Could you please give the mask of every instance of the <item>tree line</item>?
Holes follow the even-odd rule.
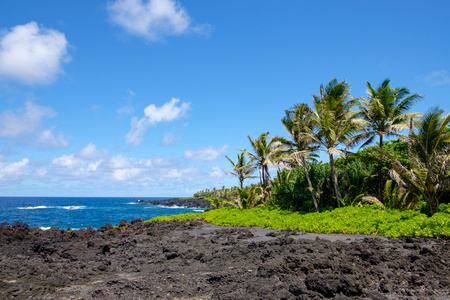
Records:
[[[326,86],[322,84],[318,95],[313,95],[313,104],[300,103],[287,110],[281,121],[289,138],[270,136],[268,131],[255,138],[248,137],[250,148],[241,150],[235,162],[228,157],[233,169],[224,173],[238,177],[239,187],[214,191],[208,195],[215,200],[215,205],[219,207],[227,203],[242,208],[248,208],[260,205],[273,205],[292,210],[314,211],[371,202],[384,208],[409,209],[420,209],[430,215],[437,213],[440,202],[448,202],[450,187],[450,114],[444,115],[444,111],[438,107],[430,108],[426,113],[409,112],[413,105],[422,99],[423,95],[412,93],[406,87],[392,88],[387,78],[375,89],[367,82],[367,96],[356,98],[350,94],[351,85],[333,78]],[[317,161],[319,150],[328,153],[329,163],[324,163]],[[259,183],[244,187],[244,180],[259,177]],[[277,168],[277,175],[271,179],[269,166]],[[194,196],[205,196],[205,191],[200,191]]]

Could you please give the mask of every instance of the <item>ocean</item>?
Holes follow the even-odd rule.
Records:
[[[175,197],[119,197],[115,198],[107,197],[104,198],[100,197],[0,197],[0,224],[6,221],[11,224],[18,220],[26,223],[32,227],[38,227],[45,230],[53,226],[62,229],[81,229],[90,226],[97,229],[108,223],[114,225],[118,224],[122,220],[132,221],[133,219],[140,218],[144,220],[150,219],[157,216],[178,214],[192,212],[201,212],[205,209],[194,208],[172,207],[155,206],[150,204],[135,204],[134,202],[138,200],[160,200],[169,199]]]

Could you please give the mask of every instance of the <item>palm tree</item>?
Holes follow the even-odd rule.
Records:
[[[303,103],[299,105],[294,106],[292,110],[284,112],[286,114],[281,120],[284,127],[292,139],[290,140],[278,137],[274,139],[279,142],[284,146],[288,148],[289,158],[292,158],[297,164],[302,166],[305,172],[305,177],[306,177],[311,195],[316,211],[319,212],[319,208],[308,172],[306,164],[306,160],[311,154],[313,152],[318,150],[317,144],[307,135],[300,134],[307,132],[307,128],[314,128],[314,121],[312,112],[308,105]]]
[[[268,165],[276,165],[283,151],[276,141],[268,138],[269,131],[266,133],[262,133],[259,137],[254,140],[249,136],[248,137],[252,148],[255,154],[249,152],[246,150],[242,150],[243,153],[251,159],[250,163],[252,163],[255,167],[260,169],[260,183],[263,188],[267,187],[270,176],[268,169]]]
[[[360,146],[363,147],[373,142],[376,137],[378,137],[380,150],[382,150],[383,144],[383,136],[390,137],[394,136],[403,137],[400,133],[403,130],[412,128],[415,119],[423,114],[414,112],[406,113],[414,103],[420,100],[423,96],[416,94],[410,94],[410,90],[404,87],[392,89],[390,86],[390,79],[385,79],[377,89],[374,89],[371,84],[367,81],[367,99],[361,98],[358,103],[361,118],[365,121],[363,125],[365,129],[363,132],[355,136],[349,144],[353,145],[365,139],[365,142]],[[382,156],[380,151],[378,166],[378,195],[381,202],[383,198]]]
[[[341,169],[342,175],[344,179],[343,188],[346,192],[344,196],[343,201],[345,205],[352,205],[356,203],[365,196],[367,192],[367,188],[370,184],[374,177],[371,166],[366,164],[361,161],[356,160],[346,164],[345,169]]]
[[[263,189],[260,187],[252,186],[248,186],[248,187],[241,189],[239,189],[239,196],[236,200],[235,199],[234,206],[240,209],[249,209],[257,206],[262,203],[263,198],[264,200],[264,196]]]
[[[235,176],[239,179],[241,190],[243,187],[243,181],[247,178],[256,178],[256,176],[251,176],[251,175],[256,169],[255,165],[254,167],[250,162],[245,162],[245,157],[244,152],[241,152],[237,157],[237,162],[235,163],[227,156],[225,156],[233,166],[233,171],[224,171],[227,175],[229,174]]]
[[[312,139],[321,146],[323,150],[327,152],[329,156],[331,177],[338,207],[342,206],[341,201],[342,197],[339,189],[334,160],[334,155],[344,156],[344,153],[336,148],[338,145],[347,143],[352,136],[356,133],[358,126],[358,119],[356,119],[358,112],[350,110],[355,106],[355,101],[350,94],[350,86],[346,81],[338,82],[337,79],[332,79],[324,88],[323,83],[320,87],[320,95],[313,95],[314,107],[312,111],[314,120],[314,128],[306,128],[305,136]]]
[[[411,134],[409,139],[410,149],[410,169],[402,165],[396,158],[385,151],[384,154],[391,157],[394,161],[390,175],[397,183],[401,187],[409,191],[418,199],[422,199],[427,202],[431,216],[438,211],[439,198],[446,192],[450,190],[450,133],[446,128],[450,123],[450,113],[441,118],[444,111],[437,108],[432,108],[422,119],[418,128],[418,132]]]

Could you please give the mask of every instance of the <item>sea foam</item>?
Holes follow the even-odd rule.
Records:
[[[72,210],[78,209],[82,209],[86,208],[86,206],[78,205],[74,205],[72,206],[64,206],[61,208]]]
[[[53,207],[45,206],[27,206],[25,207],[18,207],[18,209],[42,209],[51,208]]]

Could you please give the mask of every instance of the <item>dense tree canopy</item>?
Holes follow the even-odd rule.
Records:
[[[244,177],[237,170],[256,168],[260,171],[260,190],[255,186],[245,187],[241,184],[234,201],[242,206],[258,205],[275,205],[283,208],[297,210],[317,210],[366,203],[374,203],[384,208],[417,209],[425,211],[432,215],[437,212],[440,201],[448,201],[450,192],[450,115],[445,115],[443,110],[435,108],[425,114],[409,111],[423,96],[411,93],[407,88],[391,88],[389,79],[384,80],[378,88],[374,89],[371,84],[367,82],[367,98],[355,98],[350,93],[351,86],[345,81],[341,82],[334,78],[326,85],[321,84],[319,95],[313,95],[313,107],[305,103],[297,104],[285,111],[285,115],[281,121],[289,138],[269,136],[267,132],[254,139],[248,137],[252,152],[243,149],[236,164],[230,160],[234,171],[229,173],[238,177],[242,184]],[[329,162],[325,163],[314,162],[316,150],[325,151],[329,157]],[[283,166],[278,171],[276,177],[270,180],[268,165]],[[244,155],[251,159],[247,164],[243,159]],[[359,150],[355,152],[352,148],[361,145]],[[394,138],[386,142],[384,138]]]

